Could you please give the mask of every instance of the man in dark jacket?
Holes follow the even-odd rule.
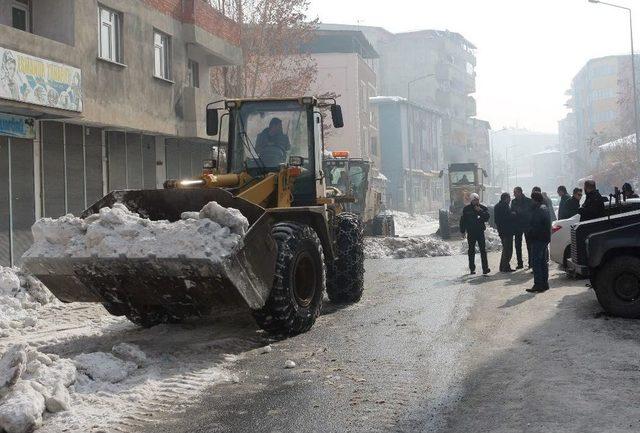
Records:
[[[592,179],[584,182],[584,189],[586,197],[585,201],[578,213],[580,214],[582,222],[606,216],[604,202],[605,200],[596,188],[596,183]]]
[[[572,197],[567,201],[564,210],[565,210],[564,214],[564,218],[559,219],[566,219],[571,218],[579,213],[580,205],[582,198],[583,194],[583,190],[580,188],[574,188]]]
[[[556,220],[556,216],[555,211],[552,200],[549,198],[546,192],[543,192],[541,188],[537,186],[536,186],[532,188],[532,193],[536,192],[540,192],[542,194],[543,198],[543,203],[545,206],[552,222]]]
[[[558,219],[561,220],[570,218],[573,215],[568,215],[568,208],[567,210],[568,203],[571,197],[568,193],[567,188],[562,185],[557,188],[557,193],[560,198],[559,208],[558,213]]]
[[[505,273],[514,272],[511,268],[510,263],[513,253],[513,245],[515,226],[515,216],[511,211],[510,206],[511,198],[509,193],[502,193],[500,202],[494,207],[494,217],[495,221],[501,241],[502,247],[502,252],[500,264],[500,271]]]
[[[287,135],[283,133],[283,129],[282,120],[278,118],[272,118],[270,122],[269,127],[264,129],[257,137],[255,149],[263,165],[270,168],[277,167],[287,161],[287,156],[291,147],[289,139]]]
[[[547,291],[549,289],[548,278],[548,246],[550,242],[551,234],[551,222],[548,211],[546,208],[542,194],[538,192],[534,192],[531,197],[533,202],[529,232],[529,239],[531,243],[532,262],[534,275],[534,285],[531,289],[527,289],[528,292],[538,293]]]
[[[515,217],[514,233],[517,262],[517,269],[523,269],[522,241],[523,235],[527,236],[526,233],[528,232],[532,207],[531,200],[524,195],[521,187],[516,187],[514,190],[514,198],[511,203],[511,210]],[[527,248],[529,259],[529,266],[531,266],[530,259],[531,255],[529,242],[527,241]]]
[[[489,220],[490,216],[487,208],[480,204],[479,195],[474,193],[470,195],[471,203],[464,207],[460,222],[460,232],[464,235],[466,232],[468,243],[468,253],[470,273],[475,275],[475,246],[477,242],[480,252],[483,271],[483,275],[488,275],[491,271],[489,268],[486,250],[485,237],[484,233],[486,229],[485,223]]]
[[[622,188],[622,192],[625,200],[635,198],[640,198],[634,191],[632,185],[629,183],[625,183]]]

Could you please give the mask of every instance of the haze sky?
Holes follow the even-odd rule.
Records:
[[[357,24],[383,27],[393,32],[429,29],[449,30],[461,33],[477,47],[477,94],[478,117],[490,121],[494,130],[516,126],[543,132],[557,132],[557,123],[567,112],[565,91],[570,88],[571,80],[590,58],[630,52],[629,22],[627,11],[590,3],[586,0],[396,0],[392,2],[365,0],[311,0],[310,17],[318,17],[323,23]],[[640,50],[640,1],[624,0],[612,0],[611,2],[630,7],[635,6],[634,14],[636,53]]]

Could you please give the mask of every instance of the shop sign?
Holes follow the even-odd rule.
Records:
[[[31,139],[35,139],[35,120],[31,118],[0,113],[0,136],[7,136],[16,138]]]
[[[0,47],[0,98],[49,107],[79,112],[82,112],[82,100],[81,69],[43,59]]]

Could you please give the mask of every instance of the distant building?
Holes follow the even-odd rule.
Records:
[[[446,168],[444,159],[442,127],[442,114],[436,109],[408,102],[404,97],[377,97],[370,100],[377,106],[380,116],[380,143],[382,151],[382,171],[390,181],[387,190],[388,206],[394,209],[419,212],[435,211],[444,206],[444,197],[443,180],[439,178],[439,172]]]
[[[507,128],[491,132],[492,149],[495,155],[501,155],[495,160],[502,160],[505,165],[504,169],[506,173],[504,188],[511,191],[515,186],[521,186],[528,196],[533,186],[540,186],[546,188],[548,192],[555,192],[553,184],[557,183],[559,168],[555,168],[555,163],[544,170],[544,165],[536,167],[536,161],[542,160],[550,155],[561,163],[561,155],[558,151],[558,134],[535,132],[517,128]]]
[[[342,107],[345,126],[340,129],[329,129],[325,143],[328,150],[349,150],[352,157],[370,159],[377,167],[381,167],[381,153],[379,143],[377,108],[369,103],[369,98],[377,95],[377,80],[372,63],[379,55],[360,31],[340,30],[331,31],[318,30],[313,39],[302,47],[303,51],[309,53],[317,66],[317,76],[310,90],[315,95],[335,94]]]
[[[568,113],[566,117],[559,122],[559,149],[561,153],[562,163],[562,184],[573,185],[580,177],[578,174],[579,168],[585,165],[585,155],[580,153],[578,149],[577,126],[575,113]]]
[[[630,56],[609,56],[589,60],[573,79],[571,89],[567,92],[570,96],[567,105],[575,119],[576,136],[575,141],[578,160],[576,176],[580,178],[590,175],[598,164],[597,151],[598,146],[631,133],[629,117],[633,107],[623,106],[620,102],[622,96],[631,92],[631,71]],[[640,64],[640,57],[636,56],[636,62]]]
[[[488,137],[488,129],[480,133],[479,129],[489,124],[470,121],[476,114],[476,101],[472,95],[476,90],[476,68],[475,46],[458,33],[448,31],[430,30],[394,34],[380,27],[356,26],[333,24],[320,24],[321,29],[356,29],[362,31],[381,57],[373,63],[373,68],[378,73],[379,94],[401,96],[419,104],[433,106],[443,113],[443,142],[446,162],[470,162],[469,148],[478,149],[482,144],[475,142],[477,138]],[[479,153],[489,154],[488,140],[482,140],[486,148]]]
[[[59,0],[53,1],[17,0],[0,2],[0,265],[16,264],[32,242],[30,227],[38,217],[58,217],[70,212],[78,214],[113,189],[159,188],[167,178],[189,177],[201,173],[203,159],[209,159],[214,141],[205,133],[205,108],[208,103],[222,98],[210,86],[209,71],[212,66],[242,64],[239,25],[203,0]]]

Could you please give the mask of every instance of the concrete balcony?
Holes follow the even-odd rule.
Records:
[[[183,0],[182,8],[183,14],[182,18],[183,24],[183,37],[188,45],[189,50],[200,51],[207,55],[209,66],[230,65],[242,65],[242,51],[240,47],[240,24],[226,17],[207,3],[201,0]]]
[[[468,96],[467,99],[466,109],[466,113],[467,117],[473,117],[477,115],[477,104],[475,98],[471,96]]]

